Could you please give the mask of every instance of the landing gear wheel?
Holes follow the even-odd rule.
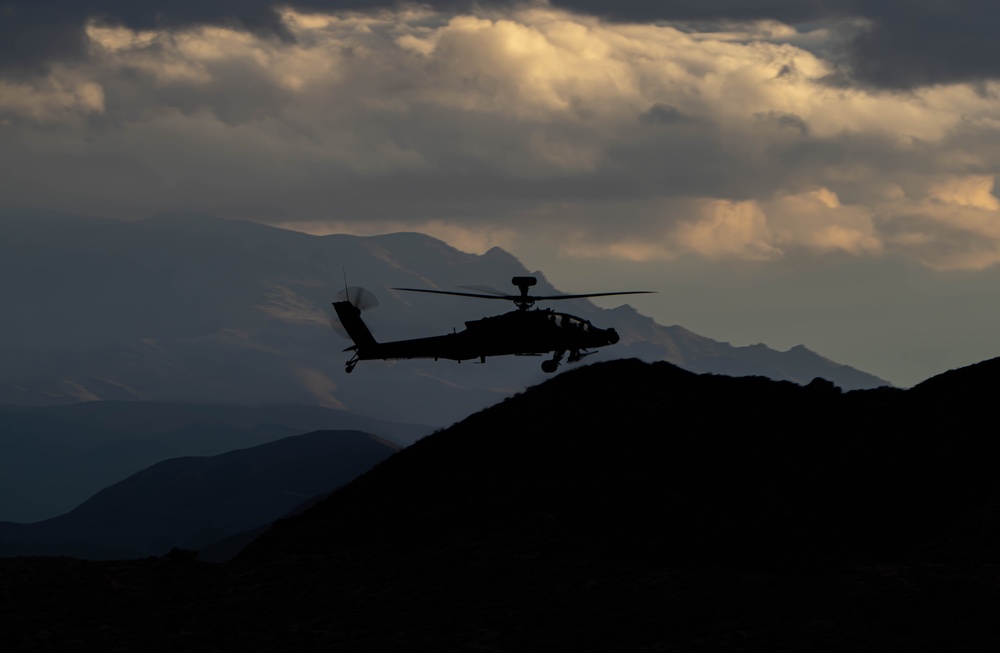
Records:
[[[557,370],[559,366],[559,362],[555,360],[545,360],[541,365],[541,368],[544,372],[549,373],[553,373]]]
[[[345,370],[348,374],[352,373],[358,361],[357,360],[353,360],[346,363]]]

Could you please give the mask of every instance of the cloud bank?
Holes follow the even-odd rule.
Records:
[[[673,3],[663,14],[652,3],[628,2],[611,14],[580,1],[533,4],[386,6],[297,2],[276,12],[263,3],[178,3],[154,20],[149,12],[110,9],[87,16],[75,55],[6,54],[24,64],[0,78],[0,194],[12,203],[131,217],[164,210],[187,210],[280,223],[314,231],[424,230],[473,249],[543,240],[562,256],[647,261],[686,257],[767,262],[790,256],[906,257],[934,269],[980,269],[1000,264],[1000,206],[994,193],[1000,107],[990,65],[940,67],[907,77],[872,53],[867,69],[858,63],[866,48],[889,42],[889,3],[822,3]],[[944,5],[911,2],[914,30]],[[17,2],[8,15],[25,13]]]

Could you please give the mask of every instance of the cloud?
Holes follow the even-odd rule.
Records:
[[[989,175],[973,175],[964,177],[950,177],[942,179],[932,184],[928,192],[930,198],[942,204],[976,208],[988,211],[1000,211],[1000,201],[993,193],[995,178]]]
[[[68,7],[66,12],[54,11],[47,3],[17,2],[0,2],[0,53],[0,75],[7,77],[31,74],[43,69],[50,61],[79,59],[84,55],[86,50],[86,36],[83,27],[85,16],[82,12]]]
[[[996,35],[1000,30],[1000,6],[991,0],[772,0],[714,0],[663,2],[651,0],[620,0],[611,4],[600,0],[552,0],[553,6],[625,22],[676,21],[691,23],[702,29],[724,29],[727,23],[745,21],[774,21],[786,25],[845,19],[861,21],[839,48],[843,64],[853,78],[862,83],[885,88],[907,89],[928,85],[1000,79],[1000,47]]]
[[[684,0],[669,2],[658,2],[654,0],[621,0],[615,3],[609,3],[598,0],[553,0],[552,5],[556,7],[624,22],[649,22],[659,20],[700,21],[734,21],[757,20],[770,18],[790,22],[810,20],[859,11],[863,3],[850,0],[812,0],[806,3],[799,0],[767,0],[752,2],[741,0]]]
[[[834,50],[840,34],[828,22],[797,28],[770,22],[703,31],[666,24],[611,22],[535,4],[457,12],[415,6],[364,13],[281,11],[271,31],[190,19],[138,27],[95,20],[87,25],[87,57],[49,66],[44,72],[0,81],[0,192],[8,202],[130,217],[180,210],[366,234],[389,229],[426,229],[476,248],[546,240],[561,255],[646,260],[689,256],[766,262],[791,255],[904,256],[938,268],[993,266],[992,174],[1000,161],[995,83],[938,85],[903,93],[829,84],[839,64],[821,53]]]
[[[780,256],[780,251],[773,245],[774,235],[768,224],[767,218],[757,203],[752,201],[736,202],[715,200],[708,203],[702,210],[703,216],[696,221],[680,223],[675,230],[674,239],[679,245],[709,258],[736,258],[750,260],[771,260]]]
[[[1000,29],[1000,8],[991,0],[687,0],[664,2],[649,0],[549,0],[554,8],[627,24],[673,22],[695,32],[745,32],[740,38],[782,40],[837,55],[840,68],[829,78],[887,88],[906,89],[922,86],[997,79],[1000,75],[1000,52],[995,35]],[[57,61],[78,60],[87,54],[85,24],[95,19],[137,30],[183,30],[207,25],[239,28],[261,36],[287,40],[295,38],[282,20],[279,9],[287,6],[301,13],[376,12],[408,5],[397,0],[287,0],[278,4],[270,0],[176,0],[169,2],[99,0],[85,4],[69,0],[39,3],[34,0],[6,0],[0,4],[0,73],[13,74]],[[442,12],[467,13],[478,6],[482,11],[504,12],[527,6],[549,6],[542,0],[426,0],[418,4]],[[838,38],[817,43],[805,36],[819,22],[837,26]]]
[[[821,255],[836,253],[858,256],[881,255],[884,246],[872,210],[863,206],[842,205],[834,192],[822,187],[800,193],[780,195],[764,200],[725,200],[709,198],[673,198],[659,202],[655,219],[648,219],[642,236],[578,231],[572,234],[566,252],[579,258],[617,258],[630,261],[674,260],[686,256],[696,256],[712,260],[773,261],[794,253]]]
[[[887,246],[935,270],[982,270],[1000,264],[1000,202],[994,194],[995,177],[991,175],[970,175],[962,177],[947,177],[930,184],[922,196],[904,199],[882,209],[881,227]]]
[[[691,120],[690,118],[681,112],[675,107],[668,104],[657,102],[639,116],[640,121],[647,124],[661,124],[666,125],[687,122]]]
[[[39,80],[21,82],[0,80],[0,108],[9,116],[16,116],[40,124],[75,120],[86,115],[103,113],[105,107],[103,88],[97,83],[60,70],[53,74]]]
[[[872,211],[864,206],[842,204],[836,194],[827,188],[821,187],[798,194],[780,196],[762,204],[775,234],[775,244],[784,248],[801,248],[820,253],[840,252],[857,256],[880,254],[884,246],[873,219]]]
[[[915,2],[898,0],[880,0],[862,5],[865,15],[872,25],[854,40],[849,55],[849,62],[855,75],[864,82],[883,87],[904,89],[930,85],[1000,78],[1000,46],[996,37],[1000,27],[1000,6],[989,0],[919,0]]]
[[[797,130],[804,136],[809,136],[809,126],[802,118],[792,113],[787,113],[771,111],[769,112],[763,112],[756,114],[756,117],[763,122],[769,122],[779,127],[789,128]]]

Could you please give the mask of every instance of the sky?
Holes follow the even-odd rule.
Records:
[[[1000,140],[1000,5],[982,0],[579,0],[400,3],[364,0],[242,1],[0,0],[0,202],[7,206],[43,208],[129,219],[180,210],[255,221],[313,233],[377,234],[403,230],[427,232],[469,252],[501,246],[569,293],[640,289],[658,292],[627,300],[645,314],[733,344],[804,345],[905,387],[947,369],[1000,355],[1000,202],[996,185]]]

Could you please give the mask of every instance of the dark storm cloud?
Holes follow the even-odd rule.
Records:
[[[278,5],[290,5],[302,9],[361,10],[390,5],[397,3],[381,0],[300,0],[289,2],[276,2],[272,0],[178,0],[150,2],[126,0],[97,0],[85,4],[74,0],[0,0],[0,69],[7,71],[24,67],[33,68],[52,60],[83,56],[86,43],[84,28],[86,20],[96,18],[138,29],[161,28],[176,28],[200,24],[218,24],[237,25],[256,32],[267,32],[283,37],[287,36],[274,9]]]
[[[551,0],[554,6],[601,16],[615,20],[645,21],[656,20],[694,21],[773,19],[790,23],[850,16],[867,19],[872,26],[854,39],[847,56],[847,61],[857,81],[877,86],[902,89],[931,84],[1000,78],[1000,4],[992,0],[765,0],[755,2],[736,0],[677,0],[670,2],[651,0],[620,0],[612,4],[601,0]]]
[[[9,74],[16,72],[32,73],[51,59],[64,59],[82,56],[86,43],[86,38],[83,28],[84,13],[69,3],[64,8],[57,3],[35,2],[0,3],[0,70]]]
[[[1000,78],[1000,6],[993,0],[720,0],[556,0],[550,2],[554,7],[618,21],[689,21],[693,23],[769,19],[792,23],[851,17],[868,19],[871,27],[856,37],[843,56],[857,82],[888,88],[909,88],[930,84]],[[277,3],[273,0],[175,0],[171,2],[141,2],[125,0],[98,0],[84,5],[74,0],[9,0],[0,5],[0,67],[6,71],[36,67],[49,60],[83,56],[86,40],[82,27],[88,18],[100,18],[135,28],[176,28],[197,24],[227,24],[289,38],[273,8],[279,3],[303,10],[364,10],[399,5],[398,0],[293,0]],[[474,4],[467,0],[431,0],[420,3],[440,9],[462,9]],[[502,7],[521,4],[518,0],[483,0],[479,5]]]
[[[804,136],[809,136],[810,132],[808,124],[802,118],[797,115],[783,112],[769,111],[770,112],[759,113],[755,116],[759,121],[772,123],[781,127],[794,129],[800,132]]]
[[[646,124],[674,124],[686,122],[691,119],[680,111],[674,106],[662,103],[654,103],[648,110],[640,115],[639,120]]]
[[[665,20],[752,20],[769,18],[792,22],[804,21],[841,15],[857,15],[858,5],[865,4],[858,0],[760,0],[752,2],[741,0],[622,0],[613,3],[603,0],[551,0],[554,7],[600,16],[614,20],[642,21]]]
[[[851,63],[855,74],[859,79],[878,86],[906,88],[939,83],[962,82],[1000,78],[1000,5],[994,0],[923,0],[916,2],[883,0],[865,4],[865,15],[874,21],[873,28],[859,36],[852,46]]]

